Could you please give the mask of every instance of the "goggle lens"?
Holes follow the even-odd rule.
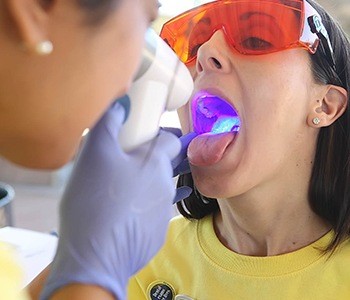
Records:
[[[305,16],[304,1],[300,0],[262,0],[258,1],[244,0],[228,0],[226,1],[217,1],[206,4],[186,12],[171,20],[164,25],[161,32],[161,36],[177,54],[183,62],[188,63],[195,59],[197,54],[198,48],[204,43],[208,41],[217,30],[223,30],[228,43],[232,47],[241,54],[248,55],[258,55],[271,53],[295,47],[302,47],[314,53],[318,44],[318,36],[309,30],[305,30]]]

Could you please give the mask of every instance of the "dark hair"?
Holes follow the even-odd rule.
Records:
[[[81,7],[87,10],[88,15],[87,18],[87,23],[94,25],[104,20],[107,15],[108,15],[110,11],[116,9],[118,5],[122,0],[76,0],[77,4]],[[124,0],[127,1],[129,0]]]
[[[350,99],[350,42],[345,33],[337,22],[318,4],[312,0],[307,0],[319,13],[330,37],[334,52],[335,69],[326,58],[326,53],[321,45],[316,53],[311,55],[311,65],[315,81],[321,84],[331,84],[343,87],[348,91],[347,108],[342,116],[330,126],[321,128],[318,137],[317,145],[309,189],[309,202],[312,210],[330,224],[336,235],[325,251],[334,251],[339,244],[350,236],[350,129],[350,112],[348,108]],[[194,185],[191,174],[180,175],[177,186],[187,185],[192,187],[194,192],[187,198],[177,204],[179,212],[185,217],[191,219],[200,219],[219,210],[217,199],[207,198],[201,195]]]
[[[104,20],[105,18],[111,10],[115,9],[122,0],[76,0],[76,4],[87,11],[87,20],[86,18],[87,23],[91,24],[95,24]],[[53,0],[41,0],[42,5],[48,8],[49,8],[52,3]]]
[[[81,6],[90,9],[99,9],[100,7],[109,6],[111,2],[115,2],[115,0],[77,0],[77,3]]]

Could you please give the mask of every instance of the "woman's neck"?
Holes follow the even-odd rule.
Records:
[[[306,246],[318,239],[330,230],[330,226],[312,211],[307,200],[307,186],[303,189],[275,191],[271,193],[271,189],[265,189],[266,193],[261,189],[249,192],[249,195],[245,195],[228,199],[219,199],[220,212],[214,217],[214,225],[216,233],[221,242],[228,248],[238,253],[253,256],[271,256],[291,252]]]

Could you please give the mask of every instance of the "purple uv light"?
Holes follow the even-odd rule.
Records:
[[[213,95],[203,91],[198,93],[197,93],[192,103],[192,119],[194,131],[199,134],[208,133],[217,134],[227,132],[239,132],[241,124],[238,114],[232,105],[231,105],[223,99],[218,96]]]

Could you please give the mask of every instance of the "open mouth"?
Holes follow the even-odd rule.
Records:
[[[228,132],[237,132],[240,130],[241,122],[237,112],[233,106],[223,99],[218,96],[209,93],[204,91],[200,91],[202,92],[197,93],[192,103],[192,119],[194,130],[197,134],[210,133],[214,134],[218,134]]]

